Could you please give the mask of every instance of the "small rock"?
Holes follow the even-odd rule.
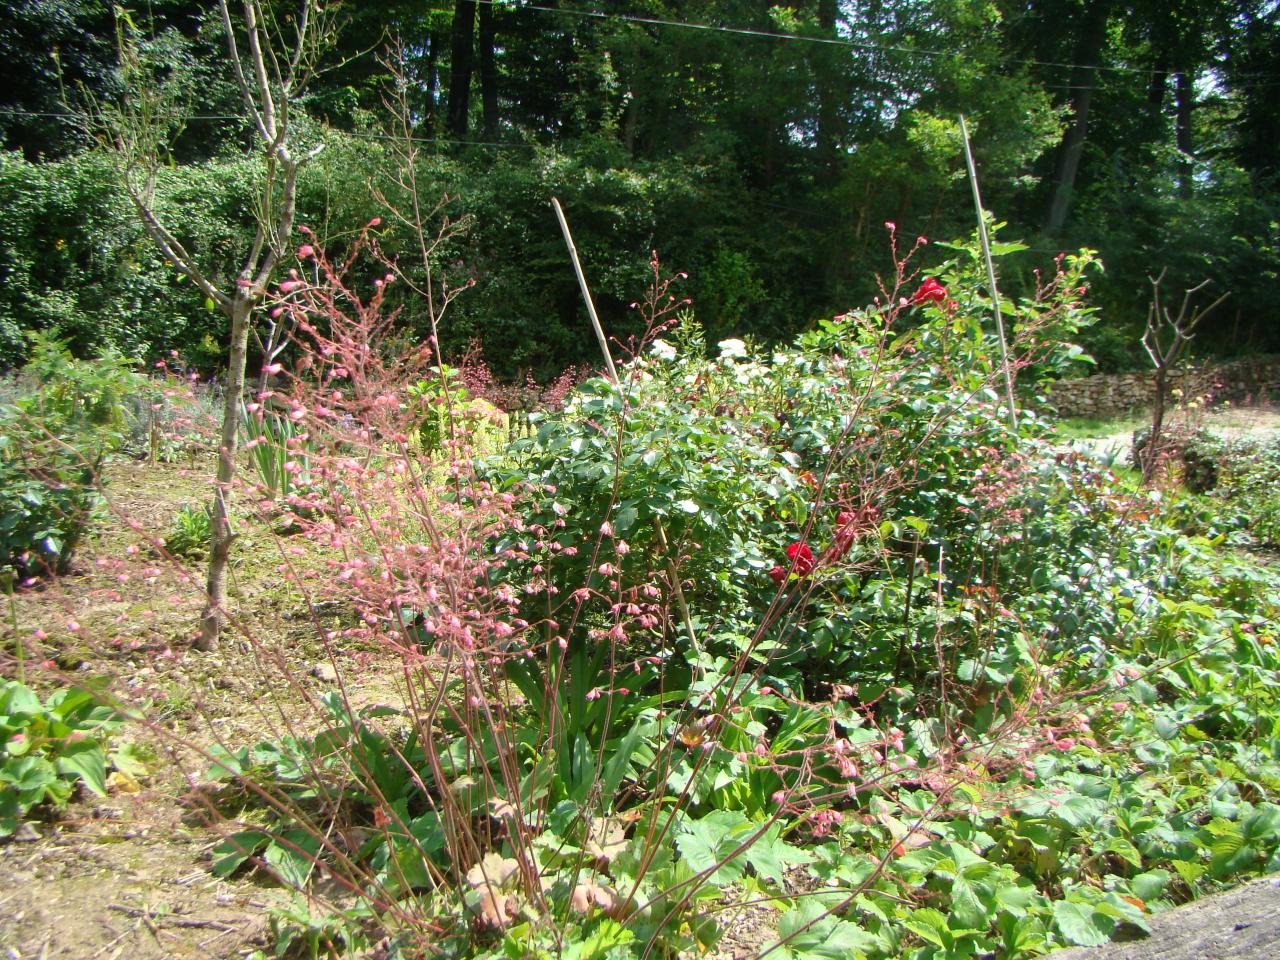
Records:
[[[321,662],[314,665],[310,671],[310,675],[326,683],[335,683],[338,679],[338,675],[336,670],[332,664],[327,662]]]
[[[41,835],[30,823],[22,822],[12,835],[11,839],[16,842],[33,842],[41,839]]]

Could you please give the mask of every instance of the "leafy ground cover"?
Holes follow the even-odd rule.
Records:
[[[1071,257],[1013,312],[1013,362],[1027,383],[1016,425],[1000,403],[998,351],[982,324],[976,258],[964,248],[934,279],[912,275],[909,251],[873,306],[819,323],[788,348],[764,352],[737,340],[708,347],[659,266],[619,379],[587,379],[504,451],[469,446],[462,418],[441,417],[434,355],[380,343],[381,303],[308,246],[317,282],[291,282],[274,305],[294,326],[299,363],[261,390],[245,413],[290,426],[248,433],[229,643],[208,658],[185,652],[198,602],[188,542],[203,475],[169,463],[108,467],[103,516],[59,582],[28,579],[12,596],[5,648],[33,693],[21,716],[56,710],[59,686],[91,688],[122,726],[41,733],[51,768],[87,785],[28,857],[16,842],[2,851],[15,874],[35,868],[66,837],[136,851],[140,836],[114,832],[116,800],[175,836],[176,859],[201,889],[188,913],[167,884],[114,911],[159,940],[224,934],[209,951],[295,955],[622,958],[720,952],[789,957],[1025,957],[1145,931],[1151,914],[1243,877],[1280,868],[1280,718],[1275,571],[1239,555],[1170,489],[1153,495],[1089,457],[1064,450],[1034,406],[1034,377],[1069,365],[1091,260]],[[102,773],[58,765],[59,749],[101,740]],[[24,783],[33,741],[8,736],[3,783]],[[227,920],[217,898],[253,907],[267,925],[252,933]],[[17,922],[20,950],[39,949],[41,934]]]

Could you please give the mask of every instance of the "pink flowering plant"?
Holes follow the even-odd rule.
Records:
[[[463,957],[562,955],[589,943],[617,958],[711,950],[745,901],[778,909],[776,951],[818,956],[830,943],[853,955],[1029,955],[1054,944],[1095,942],[1174,883],[1157,822],[1110,815],[1099,797],[1130,775],[1106,743],[1142,742],[1154,725],[1191,721],[1162,702],[1144,670],[1175,670],[1180,707],[1229,737],[1245,738],[1247,723],[1211,690],[1193,691],[1195,668],[1168,664],[1169,640],[1205,609],[1182,601],[1204,583],[1171,581],[1161,560],[1176,543],[1170,532],[1133,523],[1145,504],[1081,458],[1047,452],[1040,418],[1024,413],[1015,432],[998,401],[999,370],[964,261],[937,268],[931,286],[904,258],[876,304],[820,323],[790,347],[767,354],[732,339],[708,352],[676,286],[660,269],[639,308],[646,334],[625,345],[618,379],[589,378],[533,420],[534,433],[499,452],[477,450],[458,404],[467,402],[433,343],[400,342],[383,272],[332,263],[313,245],[316,280],[291,279],[276,304],[294,332],[280,369],[254,399],[296,425],[311,482],[260,508],[278,531],[279,575],[303,597],[337,680],[303,724],[251,745],[227,744],[205,752],[224,794],[208,806],[225,831],[212,866],[221,876],[256,867],[303,891],[322,877],[356,901],[324,941],[333,949],[444,949]],[[1257,640],[1266,601],[1249,600],[1214,622],[1259,698],[1275,650]],[[1014,361],[1023,370],[1054,355],[1032,333],[1072,320],[1047,298],[1015,313]],[[1268,861],[1269,800],[1238,805],[1243,870]],[[1152,761],[1189,796],[1204,796],[1205,770],[1152,747]],[[357,707],[360,686],[372,677],[394,679],[391,704]],[[1049,883],[1037,865],[1048,859],[1088,881]],[[1211,849],[1211,838],[1189,825],[1185,850]],[[421,442],[426,418],[435,418],[435,443]]]

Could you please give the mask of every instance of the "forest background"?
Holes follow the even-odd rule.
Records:
[[[961,238],[974,230],[958,120],[967,116],[987,204],[1026,247],[1001,262],[1003,292],[1016,297],[1059,252],[1093,247],[1107,264],[1092,297],[1101,318],[1085,342],[1105,369],[1142,366],[1137,345],[1154,275],[1166,269],[1165,290],[1187,289],[1208,279],[1205,297],[1231,296],[1202,327],[1195,349],[1220,356],[1280,350],[1280,151],[1280,5],[1271,0],[994,0],[815,0],[773,5],[742,0],[543,0],[370,0],[337,8],[341,26],[324,70],[308,88],[290,135],[318,155],[300,173],[297,219],[332,253],[385,206],[397,150],[385,100],[397,83],[410,108],[420,196],[449,197],[443,212],[467,225],[435,252],[448,284],[475,286],[456,301],[443,337],[447,355],[477,341],[500,377],[547,379],[595,354],[548,197],[564,201],[608,329],[625,336],[655,248],[669,267],[689,272],[688,292],[710,343],[731,335],[783,342],[815,321],[871,300],[877,272],[892,272],[885,222],[910,237]],[[124,96],[119,39],[135,47],[165,85],[165,162],[156,179],[156,209],[217,283],[233,278],[254,228],[255,142],[230,70],[216,4],[159,0],[129,11],[95,0],[16,0],[0,8],[0,370],[24,361],[31,331],[50,330],[83,356],[113,349],[140,360],[171,352],[210,374],[224,362],[227,318],[157,254],[87,116]],[[416,239],[388,223],[380,244],[394,258]],[[402,318],[426,326],[409,297]]]

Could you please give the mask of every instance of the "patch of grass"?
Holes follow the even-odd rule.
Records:
[[[1125,416],[1105,419],[1083,417],[1062,419],[1054,429],[1055,435],[1068,439],[1089,439],[1105,437],[1118,433],[1131,433],[1147,424],[1147,420],[1135,414]]]

